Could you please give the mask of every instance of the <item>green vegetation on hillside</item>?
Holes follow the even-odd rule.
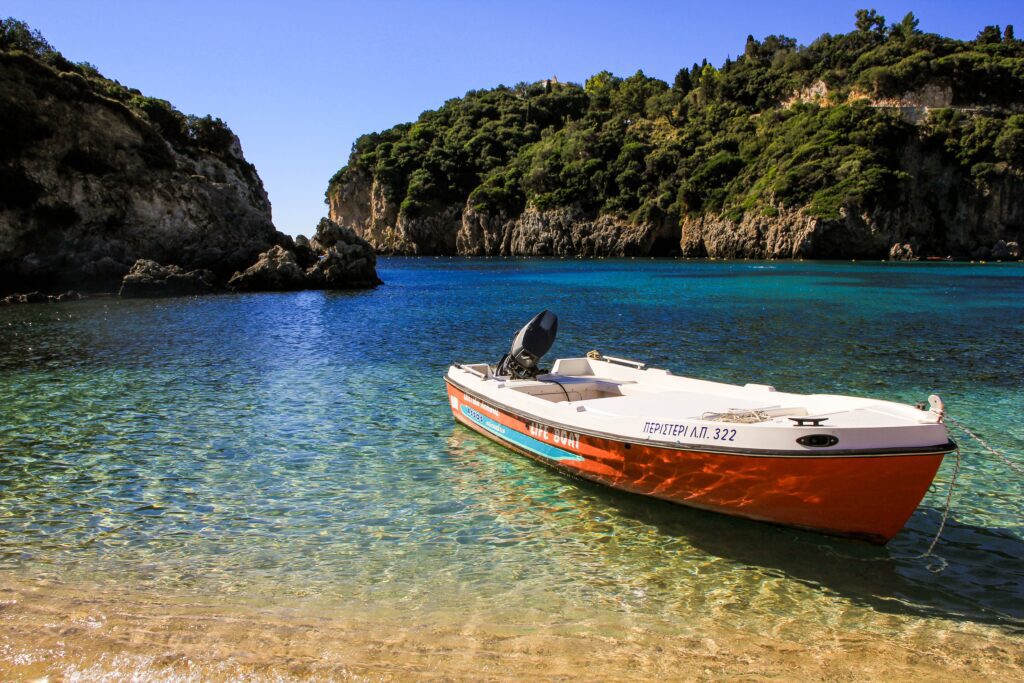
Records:
[[[466,201],[478,210],[517,213],[529,203],[541,209],[572,205],[593,214],[612,214],[638,221],[722,212],[735,218],[748,211],[770,215],[782,208],[802,208],[813,216],[836,217],[845,208],[860,210],[898,206],[909,171],[901,163],[909,145],[941,156],[963,180],[981,190],[994,178],[1024,170],[1024,114],[1024,62],[1024,41],[1015,39],[1012,28],[986,27],[970,42],[921,32],[912,13],[892,25],[872,10],[860,10],[851,33],[822,36],[806,47],[787,37],[748,38],[742,54],[718,67],[705,62],[679,71],[672,84],[638,73],[623,79],[601,71],[582,86],[551,81],[474,91],[421,115],[417,121],[358,138],[347,165],[332,178],[327,196],[350,177],[373,176],[404,215],[414,216]],[[952,98],[917,126],[909,121],[891,101],[923,98],[927,89]]]
[[[16,18],[0,19],[0,53],[12,58],[30,58],[55,70],[71,86],[80,85],[98,96],[121,104],[153,124],[164,139],[171,143],[177,151],[187,154],[192,150],[203,150],[231,162],[235,161],[231,150],[235,138],[233,133],[221,119],[208,116],[200,117],[183,114],[165,100],[145,96],[137,89],[125,87],[118,82],[104,77],[94,66],[86,62],[73,63],[52,47],[40,33]],[[0,130],[18,130],[30,119],[21,112],[0,110]]]

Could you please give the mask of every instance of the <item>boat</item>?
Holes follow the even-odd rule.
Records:
[[[945,455],[957,449],[947,432],[941,398],[932,395],[927,405],[913,406],[876,399],[839,395],[786,393],[764,384],[733,385],[673,375],[670,371],[593,351],[582,357],[556,359],[550,369],[540,369],[539,360],[551,349],[557,330],[557,316],[546,310],[533,318],[514,338],[511,350],[496,364],[474,363],[450,365],[445,378],[452,415],[459,423],[512,450],[571,475],[617,489],[729,515],[885,544],[902,529],[929,489]]]

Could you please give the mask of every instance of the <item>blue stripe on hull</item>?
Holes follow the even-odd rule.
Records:
[[[504,440],[532,453],[553,461],[584,461],[583,457],[545,443],[505,426],[473,409],[463,404],[460,408],[463,415],[475,423]]]

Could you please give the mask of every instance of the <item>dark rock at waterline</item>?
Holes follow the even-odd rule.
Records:
[[[10,295],[0,300],[4,304],[8,305],[13,304],[40,303],[47,303],[53,298],[38,291],[35,291],[27,293]]]
[[[325,217],[319,222],[315,236],[309,243],[311,248],[322,253],[319,260],[306,274],[317,288],[338,289],[372,287],[382,283],[376,272],[376,254],[371,244],[359,236],[350,228],[341,225]]]
[[[909,243],[896,243],[891,248],[889,254],[889,260],[896,261],[915,261],[920,259],[915,254],[912,245]]]
[[[371,246],[351,230],[326,219],[322,219],[312,240],[307,240],[303,237],[296,239],[292,250],[278,245],[261,254],[257,262],[245,270],[235,273],[228,283],[228,287],[238,292],[267,291],[290,291],[304,289],[347,289],[372,287],[382,283],[375,270],[376,257]]]
[[[245,270],[234,274],[228,282],[228,287],[238,292],[265,291],[292,291],[306,288],[305,271],[299,266],[295,253],[280,246],[275,246],[260,255],[256,263]]]
[[[37,291],[23,294],[13,294],[0,299],[0,305],[5,305],[35,303],[51,303],[77,301],[84,298],[78,291],[70,290],[58,295],[47,295]]]
[[[1018,260],[1021,256],[1021,250],[1018,242],[1013,241],[1007,242],[999,239],[992,248],[990,254],[990,258],[996,260]]]
[[[122,281],[119,296],[125,298],[148,298],[207,294],[215,291],[213,273],[208,270],[198,270],[186,271],[175,265],[165,266],[150,260],[139,259]]]
[[[316,263],[318,255],[311,246],[309,241],[304,235],[298,235],[294,240],[294,250],[298,264],[304,269],[308,268]]]
[[[381,283],[373,266],[362,252],[353,254],[354,247],[349,246],[341,249],[331,247],[306,274],[308,287],[320,289],[343,289],[372,287]]]

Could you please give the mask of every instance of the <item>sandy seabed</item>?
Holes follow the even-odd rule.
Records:
[[[398,680],[627,680],[650,679],[689,680],[1024,680],[1024,638],[989,626],[932,619],[909,623],[898,638],[821,628],[812,639],[787,637],[781,625],[777,633],[744,633],[715,622],[680,625],[679,629],[633,614],[610,614],[583,620],[553,620],[550,614],[439,613],[431,614],[336,608],[325,610],[308,605],[284,607],[136,593],[121,594],[62,584],[2,577],[0,581],[0,680],[53,681],[130,680],[163,681]]]

